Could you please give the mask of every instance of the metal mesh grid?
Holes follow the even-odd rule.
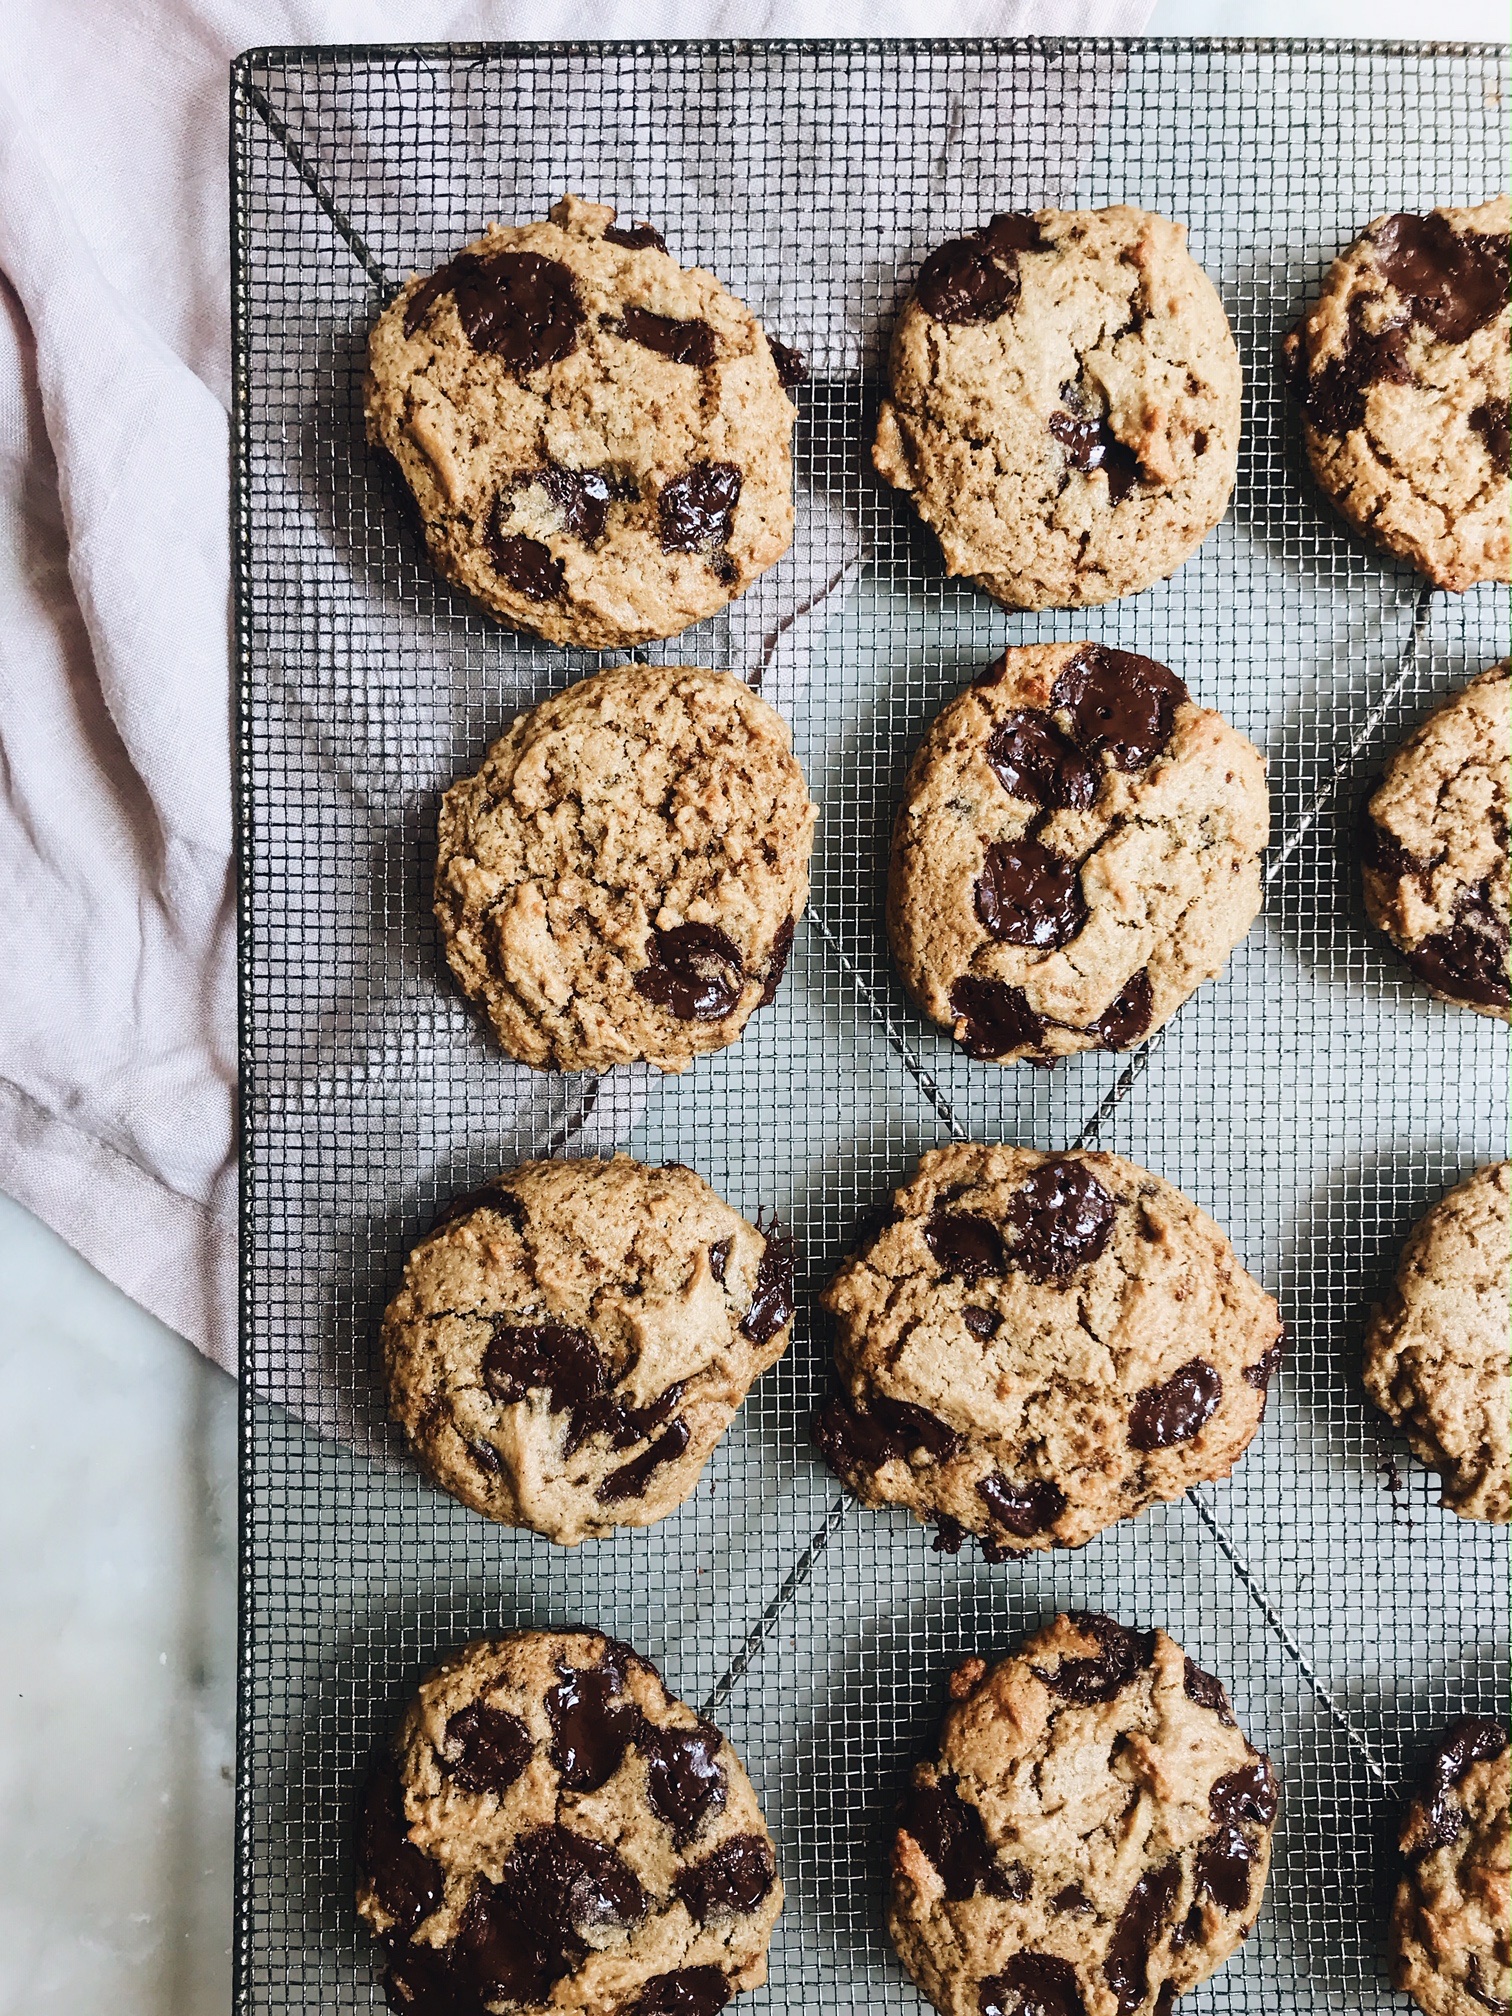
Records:
[[[771,44],[257,52],[234,68],[244,1183],[244,1412],[238,2008],[327,2011],[381,2004],[373,1954],[350,1908],[349,1831],[359,1773],[421,1671],[469,1635],[526,1622],[600,1624],[656,1658],[674,1691],[716,1713],[752,1770],[789,1889],[758,2008],[918,2009],[881,1927],[887,1815],[963,1650],[998,1653],[1055,1607],[1095,1607],[1170,1630],[1231,1685],[1245,1726],[1277,1758],[1286,1802],[1259,1930],[1190,2006],[1226,2012],[1398,2009],[1382,1965],[1389,1827],[1401,1780],[1451,1713],[1502,1709],[1508,1596],[1502,1536],[1453,1519],[1357,1387],[1363,1313],[1413,1218],[1473,1165],[1506,1153],[1505,1032],[1426,998],[1364,924],[1347,834],[1362,781],[1434,700],[1506,648],[1505,594],[1438,595],[1348,535],[1306,485],[1273,354],[1334,252],[1378,211],[1480,199],[1502,185],[1507,83],[1495,48],[1061,42],[1033,44]],[[670,1082],[533,1078],[491,1049],[444,978],[427,902],[436,801],[520,707],[601,661],[509,636],[434,578],[398,491],[362,438],[364,334],[387,291],[497,218],[535,217],[567,187],[656,220],[683,261],[709,264],[812,362],[797,429],[799,533],[793,554],[727,614],[648,654],[763,671],[823,808],[811,905],[783,992],[735,1048]],[[525,1153],[608,1149],[693,1164],[743,1212],[774,1207],[797,1227],[811,1288],[918,1151],[950,1136],[1098,1143],[1163,1172],[1216,1217],[1283,1308],[1292,1341],[1263,1431],[1234,1477],[1066,1554],[1002,1566],[932,1554],[921,1529],[846,1501],[806,1440],[827,1357],[804,1303],[791,1353],[754,1391],[690,1503],[659,1527],[570,1551],[487,1525],[417,1480],[389,1439],[374,1381],[373,1331],[406,1249],[446,1197]],[[884,839],[908,756],[932,712],[1007,642],[1087,635],[1164,659],[1267,752],[1276,811],[1265,914],[1229,964],[1135,1060],[1088,1055],[1049,1073],[974,1065],[918,1019],[893,976],[879,923]],[[927,249],[1001,208],[1130,200],[1182,218],[1231,315],[1246,369],[1245,444],[1233,511],[1196,560],[1150,593],[1081,615],[1012,616],[942,575],[930,540],[867,469],[878,369],[894,309]]]

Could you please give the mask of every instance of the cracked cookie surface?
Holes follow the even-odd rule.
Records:
[[[1509,885],[1508,860],[1509,741],[1512,731],[1508,662],[1504,661],[1473,679],[1429,716],[1393,755],[1383,778],[1367,800],[1361,834],[1362,878],[1367,914],[1401,952],[1410,968],[1440,999],[1508,1020]]]
[[[941,246],[926,260],[896,328],[890,355],[890,396],[881,407],[873,455],[879,475],[905,492],[939,539],[949,574],[969,576],[1001,603],[1028,609],[1086,606],[1136,592],[1167,576],[1194,553],[1225,512],[1235,477],[1240,425],[1241,367],[1224,311],[1212,283],[1188,253],[1184,226],[1132,207],[1086,212],[1045,210],[997,217],[973,236]]]
[[[941,1545],[954,1546],[974,1532],[991,1557],[1082,1543],[1107,1525],[1229,1472],[1258,1429],[1281,1346],[1277,1306],[1246,1273],[1222,1231],[1172,1185],[1119,1157],[1098,1153],[1051,1154],[1005,1145],[956,1144],[927,1152],[874,1231],[839,1270],[820,1298],[835,1319],[838,1389],[820,1416],[815,1437],[828,1463],[868,1505],[900,1505],[941,1528]]]
[[[1443,1482],[1442,1505],[1465,1518],[1506,1524],[1512,1517],[1512,1451],[1509,1447],[1509,1403],[1512,1399],[1512,1358],[1509,1354],[1509,1254],[1512,1233],[1509,1187],[1512,1165],[1505,1162],[1482,1168],[1448,1194],[1419,1221],[1404,1246],[1391,1293],[1373,1312],[1365,1343],[1364,1382],[1372,1401],[1406,1432],[1415,1456],[1438,1472]]]
[[[614,210],[567,195],[544,221],[490,230],[430,277],[411,279],[377,321],[370,340],[366,402],[370,436],[394,456],[416,500],[437,568],[509,624],[557,643],[614,648],[672,635],[723,607],[786,552],[793,534],[791,438],[795,415],[782,381],[801,366],[708,271],[682,268],[650,227],[617,228]]]
[[[516,719],[476,772],[446,792],[440,816],[434,904],[448,961],[464,992],[483,1009],[508,1054],[536,1067],[596,1071],[643,1059],[671,1072],[737,1040],[752,1011],[774,998],[808,892],[808,865],[816,817],[782,717],[730,674],[680,666],[625,665],[586,678]]]
[[[1393,1984],[1413,1997],[1426,2016],[1478,2016],[1506,2010],[1512,1995],[1512,1943],[1509,1939],[1509,1915],[1512,1911],[1508,1738],[1507,1729],[1493,1720],[1465,1719],[1449,1729],[1433,1754],[1422,1788],[1406,1809],[1398,1839],[1405,1867],[1395,1898],[1389,1937]]]
[[[1238,1729],[1224,1688],[1163,1631],[1140,1632],[1096,1614],[1061,1615],[993,1669],[976,1657],[954,1672],[937,1759],[917,1765],[897,1819],[888,1915],[889,1931],[907,1972],[944,2016],[1167,2016],[1176,1997],[1212,1974],[1234,1951],[1259,1916],[1279,1795],[1273,1768]]]
[[[524,2016],[579,2009],[600,2016],[714,2016],[737,1992],[764,1982],[766,1948],[783,1900],[770,1838],[743,1765],[719,1731],[669,1695],[653,1666],[629,1648],[597,1631],[524,1631],[468,1645],[423,1680],[389,1749],[374,1762],[359,1821],[357,1910],[386,1948],[389,2006],[412,2016]]]
[[[686,1499],[753,1381],[782,1355],[792,1335],[794,1254],[790,1240],[773,1228],[764,1236],[685,1166],[650,1168],[623,1157],[523,1163],[455,1205],[407,1259],[403,1283],[384,1314],[382,1340],[389,1403],[427,1474],[461,1501],[495,1520],[531,1528],[565,1544],[660,1520]]]
[[[921,1009],[979,1059],[1045,1061],[1095,1047],[1125,1049],[1160,1028],[1199,984],[1217,975],[1261,907],[1260,855],[1269,834],[1264,758],[1215,711],[1195,704],[1181,679],[1154,661],[1094,643],[1016,647],[936,716],[910,768],[893,833],[887,904],[889,938],[905,982]]]
[[[1303,412],[1308,461],[1320,487],[1347,521],[1387,551],[1407,560],[1438,587],[1458,591],[1482,581],[1509,579],[1508,484],[1508,197],[1478,206],[1379,216],[1331,267],[1316,305],[1283,342],[1283,362]]]

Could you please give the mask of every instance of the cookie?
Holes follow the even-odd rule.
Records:
[[[1128,206],[1099,210],[1000,215],[971,236],[941,246],[926,259],[893,334],[889,397],[881,408],[872,458],[880,476],[906,493],[940,541],[948,574],[969,576],[1001,603],[1024,609],[1080,607],[1136,592],[1168,576],[1196,551],[1226,510],[1236,475],[1242,372],[1218,293],[1187,250],[1184,226]]]
[[[440,816],[434,903],[447,959],[462,989],[487,1015],[504,1050],[523,1063],[567,1071],[597,1071],[644,1059],[671,1073],[737,1040],[752,1011],[774,999],[808,892],[808,864],[816,815],[781,717],[732,675],[697,668],[630,664],[585,679],[517,718],[475,773],[446,792]]]
[[[1176,1997],[1211,1975],[1233,1953],[1259,1916],[1279,1795],[1272,1764],[1240,1732],[1221,1682],[1197,1667],[1164,1631],[1138,1632],[1096,1613],[1059,1616],[992,1671],[977,1657],[955,1671],[937,1759],[917,1765],[897,1818],[888,1918],[893,1943],[912,1980],[946,2016],[1168,2016]]]
[[[1476,677],[1435,711],[1397,750],[1366,805],[1361,837],[1362,875],[1367,914],[1400,950],[1412,971],[1440,998],[1507,1021],[1509,1013],[1508,769],[1512,721],[1507,660]]]
[[[708,271],[681,268],[651,227],[617,228],[613,209],[566,195],[544,221],[489,230],[433,275],[408,281],[371,332],[366,398],[369,436],[394,456],[418,504],[430,552],[440,571],[510,625],[558,643],[611,648],[669,636],[722,608],[787,551],[793,532],[791,441],[795,413],[783,387],[802,367]]]
[[[1416,1224],[1403,1250],[1392,1290],[1372,1314],[1365,1343],[1364,1382],[1372,1401],[1405,1431],[1415,1456],[1440,1473],[1444,1507],[1466,1518],[1506,1524],[1512,1519],[1512,1450],[1509,1446],[1509,1400],[1512,1396],[1512,1358],[1509,1354],[1509,1247],[1512,1243],[1512,1212],[1509,1208],[1509,1162],[1483,1167],[1443,1198]]]
[[[620,1154],[612,1159],[523,1163],[457,1204],[409,1254],[401,1287],[384,1313],[382,1343],[389,1403],[425,1472],[462,1502],[493,1519],[533,1529],[565,1544],[660,1520],[686,1499],[753,1381],[782,1355],[792,1335],[794,1258],[793,1243],[773,1226],[763,1235],[681,1164],[653,1169]]]
[[[937,1546],[958,1547],[965,1531],[978,1535],[989,1558],[1084,1542],[1107,1525],[1229,1472],[1259,1427],[1282,1338],[1276,1306],[1245,1271],[1221,1230],[1173,1186],[1109,1153],[1048,1154],[1022,1147],[956,1144],[927,1152],[860,1249],[845,1261],[820,1298],[835,1320],[838,1388],[817,1422],[817,1444],[830,1465],[867,1505],[900,1505],[941,1528]]]
[[[1346,520],[1379,546],[1409,562],[1438,587],[1458,591],[1482,581],[1509,579],[1508,488],[1509,199],[1505,195],[1477,207],[1379,216],[1331,267],[1316,305],[1283,342],[1283,362],[1302,412],[1308,460],[1320,488]]]
[[[1263,756],[1215,711],[1195,704],[1181,679],[1152,660],[1089,642],[1010,648],[986,676],[947,705],[932,723],[909,771],[893,832],[887,903],[889,938],[903,978],[919,1007],[978,1059],[1045,1062],[1092,1048],[1124,1049],[1158,1030],[1201,982],[1217,975],[1261,907],[1260,855],[1269,834],[1269,808]]]
[[[1393,1985],[1411,1995],[1427,2016],[1476,2016],[1507,2010],[1512,1993],[1512,1943],[1508,1943],[1512,1888],[1509,1882],[1509,1734],[1498,1721],[1466,1719],[1448,1730],[1432,1759],[1423,1788],[1407,1807],[1398,1837],[1405,1868],[1395,1896],[1389,1941]]]
[[[599,1632],[524,1631],[471,1644],[426,1677],[368,1782],[358,1829],[358,1913],[385,1945],[388,2004],[409,2016],[531,2016],[575,2008],[608,2016],[714,2016],[736,1992],[765,1981],[767,1945],[783,1899],[771,1841],[745,1770],[721,1733],[668,1693],[652,1664]]]

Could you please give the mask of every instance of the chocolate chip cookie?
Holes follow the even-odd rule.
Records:
[[[1246,1272],[1220,1229],[1170,1184],[1117,1156],[959,1143],[927,1152],[864,1243],[842,1265],[820,1299],[835,1318],[838,1389],[820,1416],[815,1435],[826,1461],[868,1505],[901,1505],[942,1529],[937,1544],[953,1548],[971,1531],[991,1558],[1084,1542],[1108,1524],[1229,1472],[1258,1429],[1281,1344],[1277,1307]]]
[[[1443,1506],[1465,1518],[1505,1523],[1512,1519],[1512,1450],[1509,1446],[1509,1404],[1512,1400],[1512,1357],[1509,1352],[1509,1253],[1512,1237],[1509,1185],[1512,1163],[1484,1167],[1448,1194],[1417,1223],[1403,1250],[1392,1291],[1372,1315],[1365,1344],[1364,1381],[1371,1399],[1406,1432],[1415,1456],[1438,1472],[1443,1482]]]
[[[583,680],[516,719],[478,771],[446,792],[440,816],[435,908],[448,961],[464,992],[483,1009],[508,1054],[534,1067],[598,1071],[643,1058],[669,1072],[737,1039],[754,1009],[774,999],[808,892],[808,864],[816,815],[781,717],[733,676],[697,668],[631,664]]]
[[[622,1155],[606,1162],[589,1159],[523,1163],[455,1205],[407,1258],[403,1284],[383,1318],[382,1341],[390,1406],[427,1474],[462,1502],[498,1521],[532,1528],[564,1544],[661,1519],[686,1499],[753,1381],[782,1355],[792,1335],[794,1256],[792,1242],[775,1227],[758,1232],[685,1166],[649,1168]]]
[[[892,1940],[911,1978],[946,2016],[1168,2016],[1176,1997],[1212,1974],[1233,1953],[1259,1916],[1279,1795],[1270,1761],[1243,1737],[1221,1682],[1196,1666],[1164,1631],[1138,1632],[1096,1613],[1059,1616],[992,1671],[977,1657],[953,1673],[938,1758],[917,1765],[897,1818],[888,1919]]]
[[[1261,907],[1260,857],[1270,826],[1264,760],[1248,739],[1192,699],[1183,681],[1156,661],[1091,643],[1017,647],[936,716],[910,768],[893,835],[886,915],[893,952],[914,1000],[978,1059],[1048,1061],[1090,1048],[1124,1049],[1157,1031],[1201,982],[1217,974]]]
[[[1361,845],[1364,895],[1368,916],[1400,950],[1410,968],[1440,998],[1507,1021],[1509,922],[1508,829],[1509,741],[1512,731],[1507,660],[1476,677],[1423,722],[1394,755],[1365,809]]]
[[[1412,1995],[1426,2016],[1485,2016],[1485,2011],[1506,2012],[1512,1993],[1512,1944],[1509,1939],[1512,1886],[1509,1882],[1509,1733],[1497,1721],[1466,1719],[1449,1729],[1430,1762],[1423,1788],[1406,1809],[1398,1840],[1406,1869],[1397,1889],[1391,1923],[1390,1947],[1393,1985]]]
[[[668,1694],[654,1666],[627,1647],[592,1631],[524,1631],[470,1645],[428,1675],[368,1781],[358,1831],[358,1913],[385,1945],[388,2004],[409,2016],[480,2016],[503,2009],[524,2016],[575,2009],[615,2016],[714,2016],[736,1992],[764,1982],[766,1950],[783,1898],[770,1838],[746,1773],[722,1734]]]
[[[998,216],[973,235],[939,247],[926,259],[892,338],[889,398],[881,408],[873,454],[878,473],[905,492],[939,539],[949,574],[970,576],[1000,603],[1027,609],[1086,606],[1135,592],[1165,578],[1196,551],[1226,510],[1236,473],[1242,372],[1225,314],[1213,285],[1188,253],[1184,226],[1129,206],[1087,212],[1051,210]]]
[[[613,209],[566,195],[543,221],[489,231],[429,277],[409,280],[372,330],[366,398],[370,436],[394,456],[419,506],[431,555],[441,572],[511,625],[555,642],[613,648],[671,635],[722,608],[787,551],[792,539],[791,442],[795,413],[783,387],[796,367],[794,355],[771,343],[754,316],[707,271],[681,268],[651,226],[617,227]]]
[[[1479,206],[1379,216],[1331,267],[1318,302],[1284,341],[1283,356],[1294,394],[1302,405],[1308,459],[1319,485],[1346,520],[1387,551],[1405,559],[1441,589],[1463,590],[1481,581],[1509,579],[1508,482],[1509,203],[1503,196]]]

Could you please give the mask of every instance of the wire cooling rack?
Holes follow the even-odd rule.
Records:
[[[882,1929],[887,1817],[963,1652],[1000,1653],[1056,1607],[1092,1607],[1169,1630],[1230,1683],[1247,1730],[1276,1757],[1285,1797],[1266,1909],[1254,1937],[1189,2006],[1227,2012],[1404,2009],[1384,1977],[1382,1928],[1398,1789],[1449,1716],[1503,1709],[1507,1604],[1504,1536],[1454,1519],[1358,1386],[1363,1316],[1414,1217],[1470,1168],[1507,1152],[1504,1030],[1428,999],[1364,923],[1348,834],[1364,779],[1434,701],[1506,648],[1505,593],[1437,594],[1347,533],[1309,488],[1274,366],[1276,344],[1340,246],[1377,212],[1479,200],[1502,186],[1508,83],[1495,47],[1149,42],[558,46],[256,52],[234,66],[244,1377],[237,2008],[334,2012],[382,2003],[374,1954],[352,1914],[349,1838],[359,1775],[423,1669],[470,1635],[520,1624],[592,1623],[633,1642],[725,1727],[747,1762],[775,1836],[789,1897],[755,2008],[919,2009]],[[497,219],[530,219],[569,187],[656,222],[681,258],[711,266],[811,361],[796,436],[799,532],[793,553],[728,613],[650,654],[741,669],[784,709],[822,811],[812,901],[782,994],[735,1047],[676,1080],[541,1078],[500,1058],[443,976],[428,900],[437,799],[520,708],[602,661],[508,635],[434,577],[398,489],[362,437],[364,333],[391,289]],[[933,1554],[920,1528],[846,1500],[808,1444],[828,1352],[805,1295],[792,1350],[750,1397],[691,1502],[658,1527],[568,1551],[485,1523],[418,1480],[382,1421],[373,1335],[407,1247],[449,1196],[526,1153],[607,1151],[691,1163],[744,1213],[773,1207],[797,1228],[812,1292],[868,1208],[926,1147],[954,1136],[1108,1147],[1164,1173],[1214,1215],[1285,1311],[1290,1347],[1261,1435],[1234,1477],[1064,1554],[998,1566]],[[1157,656],[1267,753],[1276,815],[1264,915],[1227,967],[1146,1051],[1036,1071],[973,1064],[911,1010],[887,958],[880,916],[886,833],[909,754],[936,707],[1008,643],[1083,635]],[[889,322],[925,252],[1000,209],[1123,200],[1182,218],[1231,315],[1246,369],[1245,440],[1234,507],[1198,557],[1161,588],[1083,615],[1012,616],[942,574],[932,541],[869,472],[867,449]]]

